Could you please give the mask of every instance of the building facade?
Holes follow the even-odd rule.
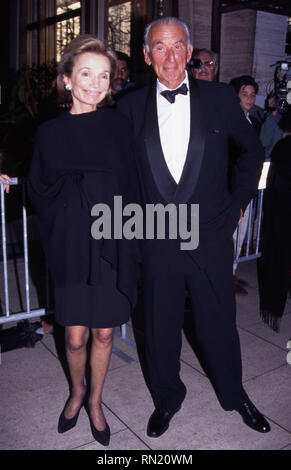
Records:
[[[286,59],[286,35],[288,27],[288,2],[274,2],[283,6],[277,10],[253,8],[254,4],[258,5],[269,3],[237,0],[223,2],[218,0],[40,0],[11,0],[7,2],[1,2],[1,52],[2,62],[0,82],[4,91],[8,71],[16,71],[24,67],[40,66],[58,61],[64,47],[72,38],[81,33],[92,33],[107,43],[114,49],[124,51],[132,57],[132,78],[140,84],[146,82],[148,76],[142,55],[142,44],[144,27],[150,21],[160,16],[175,15],[189,24],[194,47],[212,49],[220,55],[219,81],[229,82],[234,76],[245,74],[251,75],[259,82],[259,96],[264,97],[271,87],[274,73],[274,64],[278,61]],[[289,19],[289,29],[291,32],[291,24]]]

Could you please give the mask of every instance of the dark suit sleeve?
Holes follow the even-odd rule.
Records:
[[[231,141],[231,191],[233,200],[232,204],[233,214],[239,214],[240,209],[245,210],[251,199],[256,193],[264,159],[265,157],[263,148],[259,139],[251,125],[245,117],[238,102],[237,95],[229,88],[225,102],[227,104],[229,133]]]

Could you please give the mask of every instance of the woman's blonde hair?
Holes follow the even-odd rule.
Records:
[[[110,63],[110,88],[117,68],[117,59],[114,53],[110,49],[106,48],[102,41],[92,35],[80,35],[71,41],[69,45],[65,49],[62,55],[61,60],[58,66],[57,86],[59,97],[61,103],[72,103],[71,93],[65,89],[63,76],[71,77],[72,72],[75,64],[76,57],[87,52],[92,52],[107,57]],[[111,105],[113,101],[111,97],[110,90],[105,98],[98,105],[99,107],[109,105]]]

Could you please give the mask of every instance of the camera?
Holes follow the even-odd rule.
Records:
[[[197,69],[201,68],[201,67],[203,63],[199,58],[194,58],[189,61],[189,65],[194,68]]]
[[[276,98],[276,102],[275,107],[281,111],[283,111],[287,108],[288,104],[291,104],[291,62],[287,60],[282,60],[277,62],[272,66],[276,65],[274,76],[274,90]]]

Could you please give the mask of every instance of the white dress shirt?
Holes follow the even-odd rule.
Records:
[[[170,90],[157,80],[157,109],[159,129],[161,144],[165,160],[170,172],[177,183],[179,182],[183,169],[185,163],[188,147],[190,135],[190,100],[189,91],[188,91],[187,95],[177,94],[174,103],[170,103],[165,97],[160,94],[163,90]],[[189,90],[189,85],[187,73],[185,73],[185,78],[177,88],[181,86],[184,82],[187,86],[188,90]]]
[[[248,112],[247,111],[246,118],[249,122],[252,126],[252,122],[250,118],[250,113]]]

